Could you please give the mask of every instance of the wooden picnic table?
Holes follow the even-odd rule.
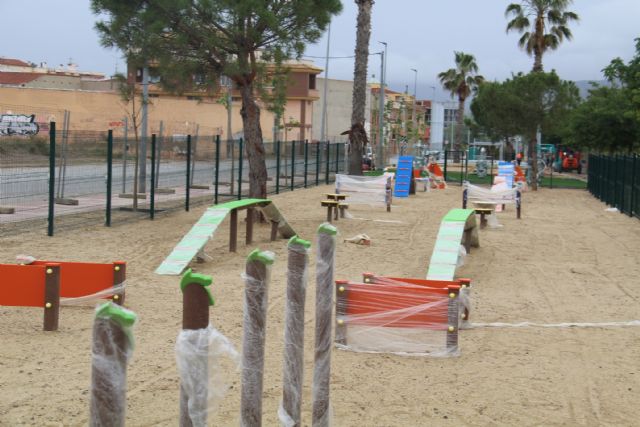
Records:
[[[328,200],[334,200],[339,201],[346,200],[346,199],[348,195],[344,194],[331,193],[327,193],[325,194]]]

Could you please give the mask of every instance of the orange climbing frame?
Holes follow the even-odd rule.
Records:
[[[60,303],[60,298],[75,298],[91,296],[106,291],[117,286],[113,293],[108,292],[100,294],[100,298],[110,298],[120,305],[124,302],[124,291],[123,287],[126,276],[126,262],[119,261],[109,264],[69,262],[35,261],[27,265],[0,264],[0,305],[5,306],[40,307],[45,308],[45,330],[57,330],[57,314]],[[47,326],[47,315],[51,312],[55,312],[55,321]]]

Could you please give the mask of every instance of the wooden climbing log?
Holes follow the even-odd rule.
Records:
[[[241,426],[258,427],[262,425],[262,400],[264,365],[266,322],[270,268],[274,260],[273,253],[256,249],[248,256],[245,275],[244,324],[242,361],[241,396]]]
[[[253,208],[248,208],[247,210],[246,221],[246,230],[245,243],[248,245],[252,243],[253,237],[254,213],[255,209]]]
[[[97,308],[93,332],[90,419],[89,425],[97,427],[108,426],[121,427],[125,426],[126,396],[126,377],[127,365],[133,350],[133,341],[131,329],[136,320],[136,314],[110,302],[108,302]]]
[[[236,252],[237,244],[237,233],[238,213],[237,209],[233,209],[230,213],[230,229],[229,252]]]
[[[208,360],[208,346],[208,341],[194,338],[193,342],[186,343],[189,347],[188,361],[188,368],[180,371],[181,378],[180,397],[180,427],[207,426],[208,398],[208,381],[209,377]],[[198,331],[206,329],[209,324],[209,308],[213,303],[213,299],[208,288],[212,281],[211,277],[193,273],[191,268],[184,273],[180,284],[183,295],[183,316],[182,325],[183,331]],[[189,341],[187,336],[178,342]],[[196,347],[197,351],[193,351],[190,347]],[[183,353],[179,349],[178,354],[183,356]],[[185,387],[185,384],[190,384],[190,388]],[[201,386],[194,387],[195,383]]]
[[[306,280],[310,242],[295,236],[290,239],[288,246],[288,263],[285,311],[283,386],[283,394],[282,409],[280,413],[280,418],[283,424],[292,427],[301,427],[301,411],[304,359],[304,318],[306,291]]]
[[[332,317],[333,301],[336,239],[337,229],[330,224],[322,224],[318,230],[318,246],[316,262],[316,313],[314,367],[312,397],[312,427],[328,427],[330,423],[329,409],[330,405],[330,375],[332,340],[331,334],[333,323]]]

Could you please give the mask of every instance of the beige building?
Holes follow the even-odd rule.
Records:
[[[113,128],[116,133],[122,132],[126,116],[131,124],[132,105],[124,103],[118,94],[115,82],[94,73],[83,73],[72,70],[52,70],[45,67],[36,67],[19,60],[0,58],[0,115],[6,118],[10,116],[34,116],[33,120],[38,126],[39,132],[47,131],[49,121],[62,122],[66,110],[70,113],[69,129],[73,131],[92,132],[102,132]],[[222,94],[207,96],[197,93],[176,96],[162,91],[159,86],[152,85],[150,89],[149,120],[149,133],[158,133],[162,122],[164,136],[193,134],[197,131],[201,135],[220,135],[226,139],[228,114],[226,107],[218,101]],[[289,63],[290,75],[284,118],[285,125],[279,125],[280,138],[303,140],[309,138],[313,131],[313,115],[315,102],[318,98],[316,87],[316,75],[322,71],[307,61]],[[232,90],[232,132],[234,136],[242,135],[241,101],[239,91]],[[274,127],[274,115],[266,109],[261,108],[261,125],[265,141],[272,138]],[[132,70],[130,76],[138,80],[138,70]],[[141,86],[136,89],[141,93]]]

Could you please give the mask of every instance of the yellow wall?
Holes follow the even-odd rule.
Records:
[[[16,114],[36,114],[36,121],[45,123],[52,119],[62,126],[64,110],[69,110],[71,114],[70,131],[105,131],[112,127],[117,130],[117,125],[129,112],[116,93],[22,88],[0,87],[0,115],[9,112]],[[165,135],[194,133],[196,124],[199,124],[199,135],[214,135],[221,132],[222,138],[226,138],[227,129],[227,113],[225,107],[212,100],[202,102],[174,97],[162,97],[160,98],[150,98],[149,115],[149,125],[151,133],[159,131],[159,122],[163,121]],[[265,109],[261,109],[261,124],[265,141],[271,139],[273,123],[273,115]],[[242,123],[239,103],[234,103],[233,108],[232,122],[233,134],[242,131]],[[293,101],[298,107],[290,112],[295,117],[299,118],[299,102]]]

